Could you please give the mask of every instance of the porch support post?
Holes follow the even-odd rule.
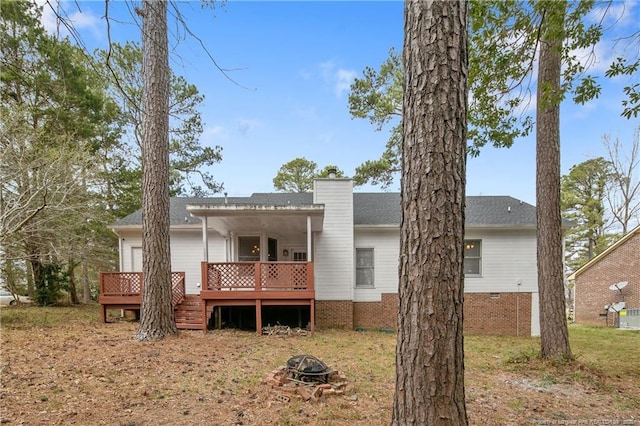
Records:
[[[202,312],[201,312],[203,324],[202,329],[205,334],[207,333],[207,308],[208,300],[206,299],[202,301]]]
[[[258,335],[262,335],[262,327],[261,306],[261,299],[256,299],[256,304],[255,302],[256,310],[256,331]]]
[[[311,334],[314,335],[315,333],[315,299],[311,299],[310,304],[310,312]]]
[[[311,216],[308,215],[307,218],[307,261],[310,262],[313,260],[312,255],[311,248],[312,244],[311,221]]]
[[[123,264],[124,254],[123,252],[124,248],[124,243],[123,245],[124,238],[121,238],[118,234],[119,254],[119,272],[124,272],[124,268]]]
[[[203,260],[208,263],[208,217],[203,215],[202,219],[202,223],[203,229],[202,227],[203,241]]]

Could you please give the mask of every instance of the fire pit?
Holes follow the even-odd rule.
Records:
[[[290,380],[306,383],[314,382],[327,383],[329,375],[333,370],[316,357],[309,355],[298,355],[291,358],[287,362],[287,370],[290,376]]]
[[[345,374],[328,366],[314,356],[308,355],[298,355],[289,359],[285,365],[281,365],[264,377],[263,383],[269,385],[276,393],[275,397],[279,401],[288,403],[295,394],[305,401],[311,400],[315,401],[330,396],[341,396],[353,402],[357,400],[357,395],[353,394],[355,387],[347,383],[347,379]]]

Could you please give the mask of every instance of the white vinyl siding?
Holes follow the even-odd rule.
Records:
[[[398,293],[398,287],[399,233],[399,228],[382,228],[376,229],[372,228],[368,229],[357,228],[355,232],[355,247],[367,247],[374,248],[374,276],[375,288],[355,288],[354,301],[361,302],[368,302],[381,301],[381,295],[384,293]]]
[[[481,276],[469,275],[465,276],[465,292],[469,293],[510,292],[537,292],[536,238],[534,230],[478,230],[468,229],[465,236],[465,240],[481,240]]]
[[[464,240],[481,240],[482,276],[466,276],[464,286],[467,293],[537,292],[536,239],[534,230],[480,230],[468,229]],[[355,229],[355,247],[375,247],[375,288],[371,289],[355,288],[354,301],[380,301],[382,293],[398,293],[399,229]]]
[[[201,280],[201,263],[203,259],[202,230],[195,231],[173,231],[171,234],[171,251],[172,271],[178,272],[185,271],[186,294],[199,294],[201,287],[196,286]],[[225,244],[223,239],[214,233],[209,233],[209,262],[224,262],[226,258],[225,253]]]
[[[197,285],[201,280],[201,262],[203,258],[202,233],[200,229],[189,230],[171,231],[171,270],[177,272],[185,272],[185,278],[186,294],[199,294],[201,288]],[[124,235],[122,243],[123,251],[122,261],[123,259],[122,271],[130,271],[141,272],[142,267],[134,264],[134,257],[139,256],[141,261],[141,252],[142,240],[139,232],[129,231]],[[211,232],[209,238],[209,262],[226,262],[224,239]]]
[[[354,275],[353,196],[351,179],[315,179],[314,184],[314,204],[325,204],[325,213],[322,232],[314,233],[314,250],[310,259],[314,262],[314,278],[317,300],[353,300]]]

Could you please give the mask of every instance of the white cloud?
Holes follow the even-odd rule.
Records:
[[[100,29],[100,18],[94,16],[91,12],[83,13],[78,11],[74,13],[69,17],[71,21],[77,29],[88,29],[92,31],[95,35],[101,34]]]
[[[583,65],[588,72],[604,72],[609,66],[613,58],[612,54],[612,50],[607,47],[605,42],[600,42],[591,47],[576,49],[570,52],[570,56],[575,56],[579,63]]]
[[[336,67],[336,64],[332,61],[329,60],[318,65],[322,79],[326,82],[330,82],[332,78],[332,76]]]
[[[257,128],[260,127],[261,123],[259,121],[250,119],[241,119],[237,120],[238,130],[241,134],[246,136],[250,131],[252,131]]]
[[[618,26],[625,27],[633,25],[637,25],[637,13],[635,10],[637,3],[628,1],[620,1],[618,2],[605,3],[605,6],[596,7],[589,13],[588,18],[592,23],[597,23],[602,22],[605,27],[612,26]]]
[[[334,61],[330,60],[318,64],[318,69],[323,80],[327,84],[333,86],[333,90],[337,97],[340,97],[343,93],[348,91],[353,81],[358,74],[355,70],[351,70],[338,67]]]
[[[349,91],[350,87],[354,80],[357,75],[357,72],[353,70],[339,69],[335,74],[335,90],[336,96],[340,97],[343,93]]]
[[[208,145],[215,145],[220,143],[220,141],[228,139],[229,133],[225,127],[218,125],[214,126],[210,126],[205,128],[202,134],[201,139]]]
[[[43,7],[41,21],[48,34],[58,34],[62,37],[70,36],[70,33],[66,26],[59,21],[58,16],[65,18],[76,31],[88,30],[96,37],[102,37],[102,32],[100,18],[96,16],[90,11],[83,12],[79,9],[72,11],[71,8],[76,8],[78,3],[72,2],[63,2],[52,0],[36,0],[36,4]]]
[[[591,100],[582,105],[576,105],[575,111],[571,114],[571,118],[577,120],[584,119],[588,117],[592,112],[597,110],[598,106],[598,100]]]
[[[602,24],[603,30],[602,39],[592,48],[582,49],[575,52],[582,63],[590,65],[589,71],[604,73],[616,57],[629,58],[637,57],[638,45],[637,37],[633,35],[637,33],[639,14],[638,7],[640,3],[631,1],[614,1],[603,6],[594,8],[587,18],[591,24]]]

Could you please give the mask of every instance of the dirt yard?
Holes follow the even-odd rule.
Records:
[[[128,321],[100,324],[97,308],[80,308],[86,312],[78,317],[70,307],[42,312],[42,308],[3,308],[1,332],[0,390],[1,424],[8,425],[224,425],[386,425],[390,422],[394,382],[395,335],[376,332],[327,331],[308,337],[257,336],[252,333],[232,331],[213,331],[208,333],[188,331],[160,342],[141,343],[132,339],[138,323]],[[466,342],[466,390],[468,415],[472,425],[572,424],[615,424],[640,425],[640,364],[614,374],[589,366],[598,364],[589,357],[572,365],[544,365],[528,356],[537,343],[534,339],[486,337],[467,337]],[[346,381],[340,392],[310,395],[276,387],[267,376],[293,356],[310,353],[341,373]],[[640,343],[640,333],[628,335]]]

